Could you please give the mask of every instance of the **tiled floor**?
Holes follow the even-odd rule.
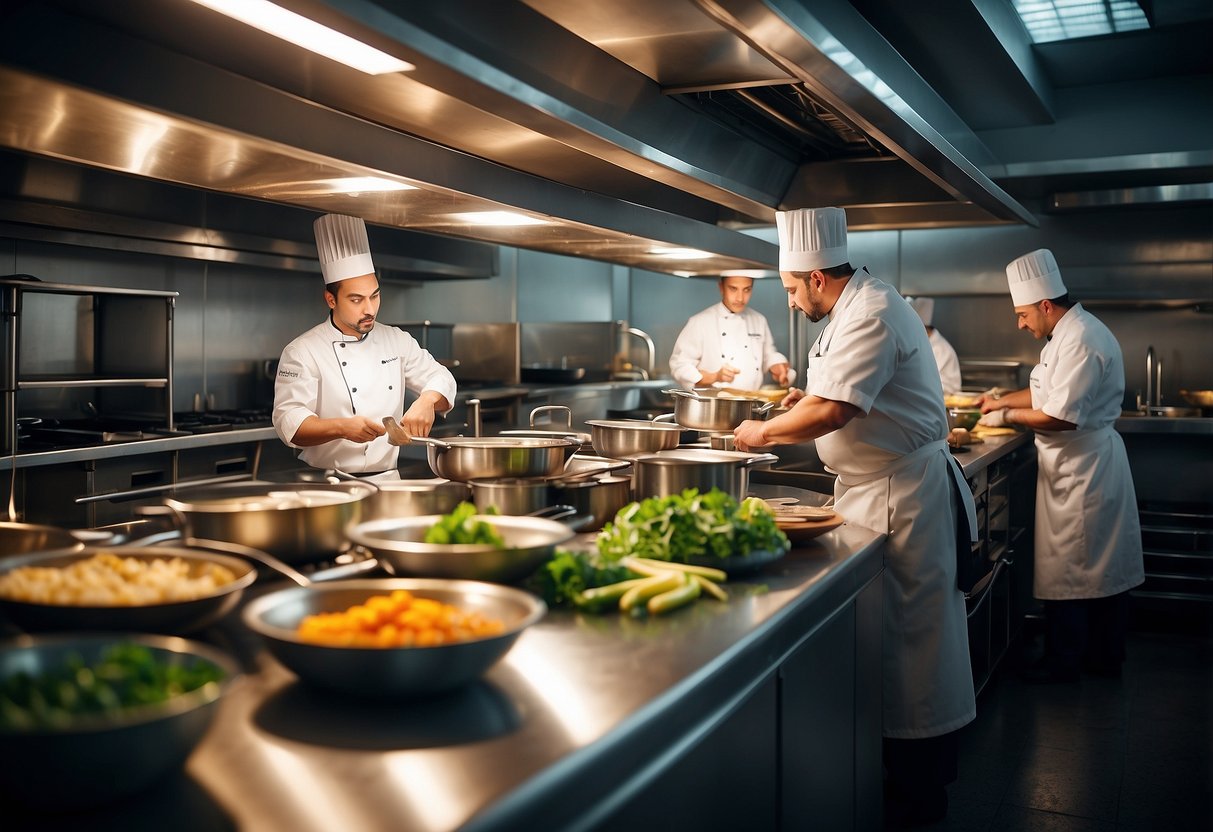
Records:
[[[1136,629],[1131,633],[1123,679],[1113,680],[1086,676],[1074,684],[1028,685],[1017,677],[1010,654],[978,699],[978,718],[961,735],[960,779],[950,787],[949,818],[925,829],[974,832],[1144,832],[1213,830],[1213,637],[1194,628],[1183,632]]]

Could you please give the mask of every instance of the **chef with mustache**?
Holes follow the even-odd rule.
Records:
[[[363,219],[330,213],[315,220],[314,227],[329,314],[325,320],[289,343],[282,352],[275,384],[273,424],[281,440],[299,451],[298,457],[315,468],[340,470],[357,476],[396,479],[399,447],[389,442],[382,418],[395,417],[410,436],[428,436],[437,414],[447,415],[455,401],[456,383],[451,373],[420,346],[411,335],[393,326],[376,325],[382,296]],[[404,410],[406,389],[418,394],[412,404]]]

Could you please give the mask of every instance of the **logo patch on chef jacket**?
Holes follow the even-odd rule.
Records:
[[[299,377],[299,373],[297,371],[286,369],[280,369],[278,373],[278,377],[291,378],[295,378]]]
[[[381,364],[386,364],[394,362],[399,360],[399,356],[394,356],[390,358],[381,359]]]

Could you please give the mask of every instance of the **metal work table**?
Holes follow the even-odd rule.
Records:
[[[481,682],[447,695],[421,701],[364,702],[310,691],[254,644],[234,613],[205,637],[234,651],[247,669],[222,705],[212,730],[189,760],[185,772],[129,803],[93,813],[62,818],[65,828],[154,828],[159,821],[181,830],[227,828],[267,830],[414,830],[589,829],[606,819],[664,771],[681,771],[680,758],[719,725],[747,707],[756,690],[770,691],[780,664],[861,594],[878,599],[860,618],[866,628],[872,609],[879,629],[879,577],[882,567],[883,538],[861,527],[845,525],[798,548],[752,577],[729,582],[729,603],[703,601],[663,618],[648,619],[554,611],[527,632]],[[876,789],[879,785],[879,705],[874,720]],[[30,828],[54,829],[58,819],[28,818]],[[864,676],[858,675],[856,696],[872,696]]]
[[[970,450],[953,453],[966,478],[972,477],[998,460],[1020,447],[1033,443],[1034,435],[1032,431],[1024,430],[1014,435],[984,437],[982,442],[964,447]]]

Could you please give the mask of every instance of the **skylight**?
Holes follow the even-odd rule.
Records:
[[[1149,23],[1139,3],[1134,0],[1103,0],[1099,3],[1088,0],[1013,0],[1013,4],[1034,43],[1041,43],[1102,35],[1149,28]]]

